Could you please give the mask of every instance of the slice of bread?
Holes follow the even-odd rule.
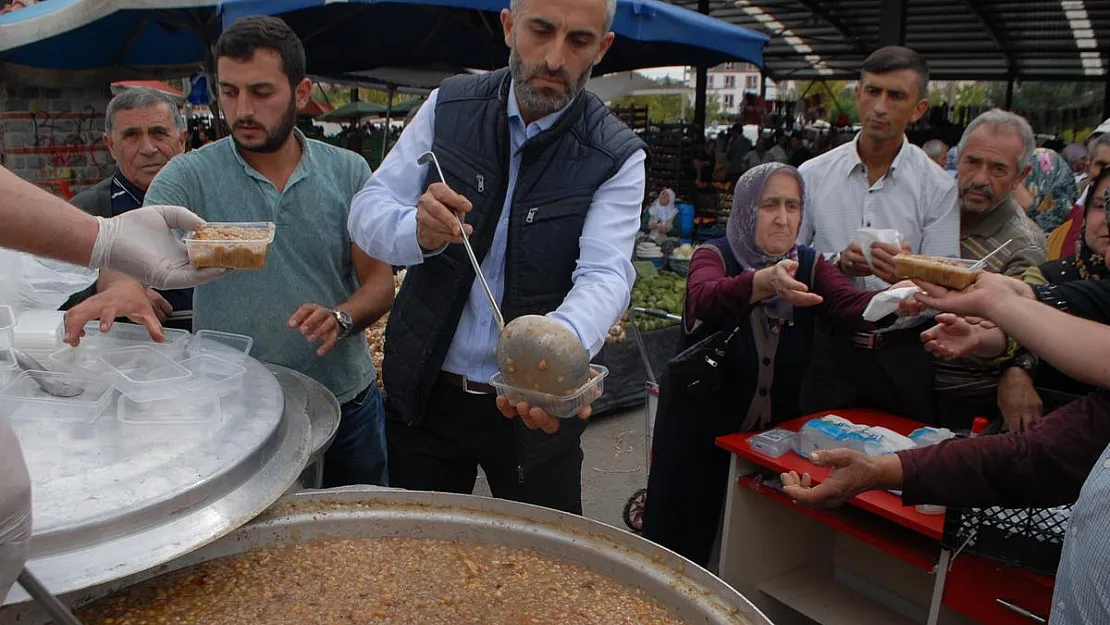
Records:
[[[949,288],[959,290],[965,289],[973,284],[982,270],[971,270],[967,267],[953,260],[918,254],[899,254],[894,257],[895,274],[898,279],[919,279]]]

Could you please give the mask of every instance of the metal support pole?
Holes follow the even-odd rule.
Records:
[[[905,45],[906,38],[907,10],[908,0],[884,0],[880,4],[878,38],[879,47],[896,45],[901,46]]]
[[[1103,112],[1102,117],[1103,119],[1110,118],[1110,73],[1108,73],[1106,82],[1104,84],[1104,91]]]
[[[767,92],[767,75],[762,69],[760,72],[760,97],[765,100]]]
[[[1011,77],[1007,82],[1004,105],[1005,109],[1009,110],[1013,108],[1014,96],[1014,90],[1015,82]]]
[[[698,127],[704,132],[706,125],[707,101],[707,93],[708,85],[707,74],[708,68],[704,66],[697,66],[696,72],[694,125]],[[709,0],[698,0],[698,12],[703,14],[708,15],[710,11],[710,4]]]

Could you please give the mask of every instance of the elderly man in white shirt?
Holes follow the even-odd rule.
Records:
[[[807,162],[801,167],[810,209],[804,214],[798,242],[809,245],[835,263],[862,290],[884,289],[894,282],[892,257],[903,250],[944,257],[959,257],[959,217],[956,183],[921,150],[905,139],[905,127],[921,118],[927,109],[928,68],[923,58],[910,49],[892,46],[875,51],[864,63],[855,96],[864,127],[854,140]],[[905,319],[882,331],[870,333],[846,333],[820,327],[815,343],[813,361],[803,386],[802,407],[806,412],[851,408],[873,408],[927,422],[934,421],[932,361],[919,342],[919,320]],[[870,263],[856,241],[859,228],[890,229],[899,231],[903,245],[873,244]]]

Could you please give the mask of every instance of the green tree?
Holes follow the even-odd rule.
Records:
[[[617,98],[610,102],[611,108],[640,107],[647,106],[649,119],[653,123],[676,123],[680,121],[692,123],[694,119],[694,104],[687,99],[683,109],[683,100],[687,97],[682,94],[651,94],[649,95],[633,95]],[[706,117],[706,123],[708,124],[723,117],[718,95],[714,93],[707,98]]]
[[[793,88],[786,93],[787,99],[798,99],[804,97],[808,99],[815,95],[820,94],[822,103],[827,112],[825,120],[832,122],[842,113],[847,114],[851,123],[857,123],[859,119],[858,108],[855,102],[854,83],[850,81],[838,80],[828,81],[797,81]]]

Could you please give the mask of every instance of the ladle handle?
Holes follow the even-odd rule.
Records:
[[[497,302],[484,276],[465,230],[465,226],[459,213],[455,213],[462,236],[465,249],[478,279],[487,297],[497,324],[499,333],[504,329],[505,323]]]
[[[19,583],[57,625],[82,625],[81,621],[58,599],[45,588],[38,579],[33,576],[25,566],[18,577]]]

